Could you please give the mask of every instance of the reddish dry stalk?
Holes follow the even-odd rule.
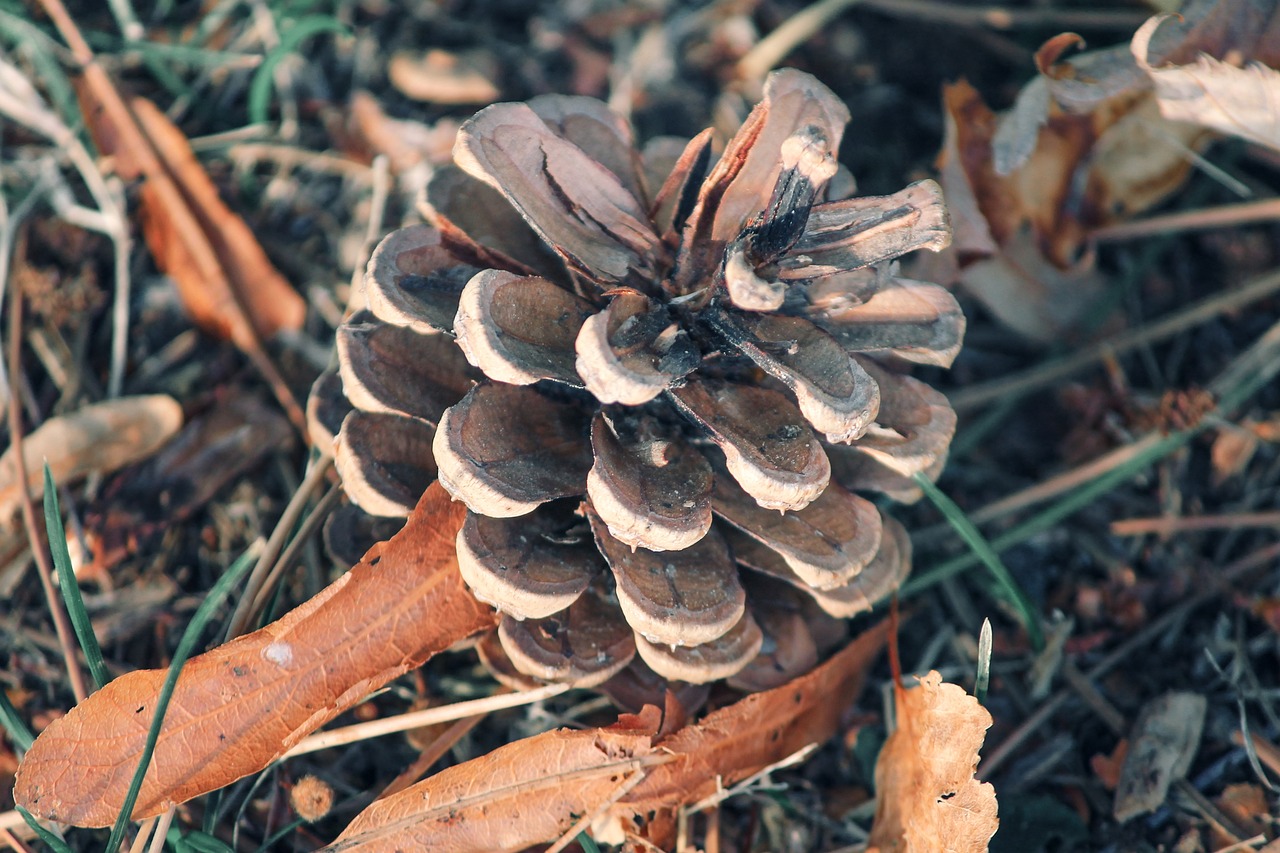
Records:
[[[78,701],[84,700],[89,694],[88,686],[76,659],[76,644],[72,641],[73,633],[69,618],[53,585],[53,568],[38,528],[28,483],[28,474],[22,444],[24,435],[19,401],[23,300],[21,287],[13,287],[10,308],[10,329],[9,382],[11,393],[9,404],[9,422],[16,479],[19,484],[20,500],[24,524],[67,669],[74,693]],[[76,583],[76,578],[61,578],[61,583]]]
[[[1280,528],[1280,511],[1273,511],[1182,517],[1167,517],[1133,518],[1111,522],[1111,534],[1119,536],[1133,536],[1151,533],[1166,536],[1181,532],[1188,532],[1259,527]]]
[[[139,127],[133,115],[77,27],[61,0],[39,0],[41,5],[68,44],[86,82],[120,136],[123,146],[138,162],[138,166],[158,195],[176,230],[189,250],[194,264],[208,282],[226,277],[213,248],[182,196]],[[238,332],[231,335],[267,382],[281,406],[305,442],[310,443],[304,412],[276,367],[267,354],[237,289],[228,280],[227,285],[236,313]]]

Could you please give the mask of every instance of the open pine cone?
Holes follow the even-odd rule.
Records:
[[[342,388],[351,405],[334,447],[348,496],[371,515],[404,516],[435,477],[471,510],[457,541],[461,570],[476,595],[501,609],[500,645],[516,671],[539,679],[598,685],[639,657],[660,676],[695,683],[730,677],[748,689],[771,686],[813,665],[824,637],[823,616],[850,617],[898,587],[911,559],[905,531],[854,490],[873,490],[911,500],[913,473],[940,471],[956,420],[943,395],[900,371],[910,362],[949,366],[960,346],[965,320],[947,290],[899,277],[893,259],[911,250],[944,248],[950,232],[939,188],[929,180],[880,198],[845,198],[853,184],[834,159],[849,113],[828,89],[805,73],[785,69],[769,76],[764,97],[715,162],[708,130],[684,145],[658,138],[637,153],[627,123],[593,98],[550,96],[486,107],[460,128],[452,165],[433,176],[423,208],[430,223],[393,232],[376,250],[365,281],[368,308],[337,331]]]

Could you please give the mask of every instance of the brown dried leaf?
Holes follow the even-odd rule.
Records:
[[[356,851],[427,850],[451,853],[518,851],[536,843],[552,841],[568,830],[579,817],[605,804],[646,764],[643,759],[651,753],[651,732],[608,729],[568,730],[558,729],[503,746],[479,758],[445,770],[401,792],[379,800],[359,815],[332,845],[323,849],[329,853]]]
[[[477,61],[483,61],[483,53],[460,55],[439,49],[430,49],[420,56],[401,51],[391,58],[387,70],[391,83],[403,94],[413,99],[438,104],[455,105],[492,103],[501,94],[492,81],[492,69],[482,70],[477,66]]]
[[[939,672],[929,672],[915,689],[895,688],[897,726],[884,745],[876,765],[877,810],[868,845],[868,853],[943,851],[947,853],[973,853],[984,850],[998,827],[996,795],[993,787],[974,778],[985,730],[992,725],[992,715],[958,685],[943,683]]]
[[[370,551],[360,565],[306,603],[266,627],[189,660],[179,678],[133,818],[141,819],[265,768],[298,741],[378,687],[463,638],[494,625],[494,613],[471,596],[456,569],[453,540],[465,512],[436,484],[426,493],[401,533]],[[132,672],[112,682],[45,729],[28,752],[18,774],[14,799],[40,817],[80,826],[108,826],[114,821],[140,756],[165,670]]]
[[[94,472],[108,473],[155,453],[182,426],[183,412],[177,401],[164,394],[123,398],[87,406],[74,412],[51,418],[25,438],[22,445],[29,493],[38,500],[43,491],[42,460],[48,461],[55,483],[62,484]],[[18,509],[22,495],[13,448],[9,447],[0,459],[0,523],[6,523]]]
[[[1132,54],[1138,65],[1152,80],[1161,114],[1170,121],[1190,122],[1280,150],[1280,72],[1256,62],[1240,68],[1203,54],[1192,64],[1153,68],[1149,63],[1150,42],[1156,30],[1168,16],[1156,16],[1143,25],[1134,36],[1131,45]]]
[[[141,190],[143,231],[158,267],[173,278],[186,309],[199,327],[246,350],[257,346],[252,337],[269,338],[282,330],[298,330],[306,314],[305,301],[275,269],[246,223],[228,208],[194,154],[184,134],[149,100],[135,97],[129,106],[186,210],[198,225],[198,234],[183,229],[171,206],[172,196],[161,191],[154,180],[144,181]],[[117,147],[122,139],[101,110],[85,109],[94,137],[105,154],[115,154],[122,177],[134,178],[143,172],[135,153]]]

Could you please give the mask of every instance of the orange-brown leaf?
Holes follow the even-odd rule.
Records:
[[[780,687],[752,695],[712,713],[694,725],[683,728],[659,743],[663,752],[671,754],[673,759],[650,772],[644,781],[620,801],[618,809],[632,814],[673,808],[700,800],[716,791],[718,785],[729,786],[785,758],[809,744],[827,740],[837,731],[841,718],[860,691],[867,672],[887,639],[888,625],[884,621],[856,638],[851,644],[817,669]]]
[[[193,320],[209,333],[241,343],[240,318],[243,312],[260,338],[269,338],[282,330],[297,330],[304,320],[306,308],[304,300],[275,269],[246,223],[223,203],[214,185],[196,158],[184,134],[150,101],[136,97],[132,102],[133,112],[219,259],[224,275],[223,281],[209,280],[191,256],[192,247],[188,246],[152,182],[144,183],[141,192],[144,235],[159,267],[175,280],[183,301]]]
[[[987,850],[989,840],[998,827],[996,795],[990,783],[979,783],[975,777],[979,751],[992,715],[958,685],[943,683],[937,671],[920,678],[920,686],[909,691],[900,686],[895,689],[897,726],[884,745],[876,765],[877,810],[868,846],[868,853],[976,853]]]
[[[264,628],[191,659],[181,672],[133,818],[143,818],[262,769],[308,734],[379,687],[457,641],[494,624],[493,611],[470,596],[457,570],[454,540],[466,511],[434,483],[424,496],[401,533],[370,551],[356,568],[310,600]],[[35,741],[19,770],[14,799],[40,817],[80,826],[105,826],[114,821],[142,751],[165,670],[147,670],[119,677],[48,727]]]
[[[651,749],[650,733],[604,729],[572,731],[560,729],[509,744],[479,758],[448,769],[397,794],[378,801],[361,813],[326,851],[432,850],[451,853],[523,850],[532,844],[554,840],[568,830],[581,815],[590,813],[609,801],[642,766]]]

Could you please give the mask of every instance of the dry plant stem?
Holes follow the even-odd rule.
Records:
[[[92,92],[120,136],[122,143],[138,161],[139,167],[171,216],[173,226],[188,247],[194,264],[208,280],[217,280],[223,273],[213,248],[136,122],[131,112],[77,27],[61,0],[40,0],[40,4],[66,41],[81,69],[86,85]],[[236,290],[232,287],[231,292],[242,330],[239,343],[271,388],[281,406],[305,441],[308,435],[304,413],[276,367],[267,355]]]
[[[420,754],[418,758],[386,786],[375,799],[382,799],[397,793],[414,784],[464,736],[478,725],[486,717],[483,713],[457,720],[448,729],[443,732]]]
[[[1165,536],[1186,532],[1261,527],[1280,528],[1280,511],[1185,517],[1160,517],[1127,519],[1112,522],[1110,528],[1112,534],[1119,536],[1135,536],[1149,534]]]
[[[1272,222],[1280,218],[1280,199],[1273,198],[1264,200],[1170,214],[1100,228],[1090,233],[1090,237],[1096,242],[1103,243],[1170,234],[1185,231],[1205,230],[1250,224]]]
[[[264,611],[271,595],[285,573],[292,568],[303,548],[324,522],[343,494],[340,484],[334,483],[307,516],[295,535],[273,566],[254,601],[251,619]]]
[[[162,853],[167,838],[167,834],[176,813],[176,807],[170,807],[156,819],[157,823],[149,850],[149,853]]]
[[[566,692],[572,687],[562,684],[552,684],[520,693],[505,693],[434,708],[430,708],[398,716],[319,733],[307,737],[282,756],[282,760],[296,756],[389,734],[532,703]]]
[[[155,827],[157,818],[153,817],[145,820],[139,825],[137,834],[132,843],[128,847],[128,853],[141,853],[148,845],[148,840],[152,838],[152,833]],[[124,843],[122,842],[121,849],[124,850]]]
[[[797,12],[760,41],[736,63],[738,78],[757,83],[773,68],[794,49],[817,33],[835,17],[864,0],[822,0]]]
[[[0,840],[4,841],[10,849],[19,853],[31,853],[31,848],[13,834],[8,828],[0,829]],[[18,814],[14,811],[12,814]]]
[[[559,853],[576,840],[579,834],[588,829],[595,820],[611,808],[624,796],[636,787],[646,776],[644,768],[638,768],[631,772],[623,774],[623,779],[603,802],[598,805],[594,810],[583,815],[554,843],[546,849],[545,853]]]
[[[949,399],[957,412],[968,411],[995,401],[1025,394],[1075,373],[1109,356],[1117,356],[1167,338],[1208,321],[1221,314],[1235,311],[1280,291],[1280,272],[1274,272],[1257,279],[1241,288],[1212,296],[1160,320],[1086,347],[1070,356],[956,392]]]
[[[229,623],[224,641],[228,641],[242,634],[264,604],[269,590],[268,579],[273,576],[270,571],[281,553],[290,534],[300,518],[312,494],[327,475],[334,458],[327,454],[323,454],[315,461],[289,502],[276,525],[246,584],[245,589]]]
[[[1151,15],[1147,12],[1109,9],[1058,9],[1047,6],[1040,8],[1010,8],[998,6],[963,5],[945,0],[864,0],[866,6],[889,15],[946,24],[978,26],[986,26],[1001,30],[1029,27],[1043,27],[1073,29],[1115,29],[1131,33]]]
[[[76,659],[77,648],[68,616],[53,583],[53,568],[37,524],[33,503],[27,485],[28,473],[22,447],[23,433],[18,390],[20,376],[23,300],[21,290],[15,287],[11,296],[9,332],[10,336],[9,369],[9,382],[12,392],[9,397],[9,423],[13,458],[19,490],[23,521],[51,615],[74,694],[78,702],[85,699],[89,692],[83,673]],[[73,577],[62,582],[76,582]]]
[[[1221,572],[1210,576],[1213,586],[1197,594],[1162,614],[1110,653],[1084,675],[1086,679],[1093,681],[1103,677],[1137,650],[1164,635],[1169,628],[1198,608],[1230,592],[1230,584],[1252,571],[1265,566],[1280,557],[1280,542],[1254,552],[1225,567]],[[1018,747],[1048,721],[1075,692],[1072,687],[1065,687],[1045,701],[1013,732],[983,758],[978,775],[980,779],[987,780],[1011,757]]]
[[[390,191],[389,157],[379,153],[372,162],[373,188],[370,204],[370,217],[367,225],[359,261],[354,267],[346,306],[343,315],[344,320],[366,307],[362,283],[365,272],[365,267],[375,244],[382,232],[386,206]]]
[[[1249,744],[1261,763],[1266,765],[1273,773],[1280,775],[1280,748],[1255,733],[1251,732],[1249,736]],[[1238,729],[1231,733],[1231,741],[1239,747],[1245,747],[1245,734]]]

